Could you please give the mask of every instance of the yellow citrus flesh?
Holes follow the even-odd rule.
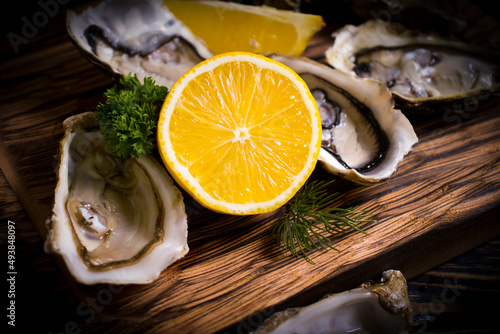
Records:
[[[176,181],[197,201],[213,211],[231,214],[256,214],[275,210],[284,204],[296,193],[313,171],[319,154],[321,139],[321,120],[315,101],[306,85],[297,74],[280,63],[263,56],[245,52],[232,52],[215,56],[197,65],[182,76],[172,87],[162,107],[158,124],[158,145],[161,156],[167,168]]]
[[[321,16],[276,9],[271,7],[246,5],[220,1],[198,1],[164,0],[164,3],[175,16],[180,20],[197,36],[204,40],[214,54],[232,51],[244,51],[260,53],[276,53],[302,55],[312,36],[324,26],[324,22]]]

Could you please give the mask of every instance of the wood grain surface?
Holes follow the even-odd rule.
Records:
[[[43,242],[0,170],[0,210],[2,217],[6,217],[16,223],[17,272],[16,291],[17,318],[16,327],[3,326],[7,328],[3,333],[25,333],[32,330],[34,320],[38,321],[36,333],[120,333],[123,321],[106,316],[87,305],[96,304],[98,309],[107,307],[93,302],[92,298],[84,303],[78,300],[70,289],[61,271],[54,261],[53,257],[40,251],[43,247]],[[500,326],[497,320],[497,302],[500,295],[500,238],[496,238],[415,277],[408,281],[409,296],[414,310],[414,333],[498,333]],[[2,234],[0,254],[4,259],[6,242]],[[251,323],[260,318],[256,317]]]
[[[190,251],[186,257],[165,270],[157,281],[148,285],[114,286],[104,285],[82,286],[71,278],[58,258],[53,259],[65,280],[59,280],[61,290],[71,290],[79,303],[73,313],[86,320],[98,315],[113,324],[111,332],[130,333],[178,333],[245,332],[257,325],[273,312],[292,306],[301,306],[315,301],[326,294],[352,288],[369,279],[376,279],[384,269],[399,269],[410,279],[457,255],[499,235],[500,191],[500,121],[498,97],[488,94],[462,103],[467,113],[457,114],[441,109],[427,116],[409,115],[420,141],[400,165],[397,174],[385,182],[369,186],[356,185],[326,173],[318,166],[311,177],[317,179],[336,179],[329,191],[340,193],[333,206],[357,206],[370,212],[379,222],[363,226],[368,235],[349,233],[333,241],[340,252],[310,252],[314,264],[285,254],[270,236],[269,226],[280,214],[280,210],[267,214],[242,217],[217,214],[203,208],[184,192],[185,205],[188,215]],[[112,81],[83,58],[66,35],[63,7],[17,54],[7,45],[2,50],[3,60],[0,69],[2,84],[0,132],[0,169],[27,214],[19,219],[29,220],[43,241],[46,235],[44,221],[50,214],[55,182],[55,156],[62,133],[62,120],[68,116],[95,108]],[[354,16],[329,17],[330,24],[313,39],[305,55],[320,61],[325,50],[331,43],[330,32]],[[89,332],[101,325],[89,320]],[[498,25],[487,26],[487,31],[497,31]],[[87,6],[85,2],[75,2],[70,6]],[[2,212],[2,218],[9,218],[9,212]]]

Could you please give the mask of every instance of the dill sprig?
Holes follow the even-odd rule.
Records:
[[[346,209],[330,207],[330,204],[333,198],[337,193],[328,194],[327,187],[335,180],[327,181],[320,181],[316,180],[311,182],[307,182],[287,204],[283,217],[275,221],[271,225],[271,232],[277,239],[279,244],[296,257],[301,253],[308,261],[313,262],[306,254],[307,251],[318,250],[326,250],[330,249],[338,251],[332,244],[332,240],[326,235],[335,236],[354,230],[366,234],[368,234],[359,227],[359,224],[377,221],[366,219],[367,214],[363,211],[357,211],[355,207]]]
[[[106,102],[98,105],[96,109],[96,116],[100,124],[100,128],[105,140],[107,147],[116,155],[121,158],[136,157],[142,154],[150,154],[154,146],[154,132],[157,124],[158,114],[157,116],[158,104],[164,101],[168,93],[168,88],[164,86],[156,85],[153,79],[145,76],[143,85],[138,79],[136,75],[130,75],[121,77],[120,82],[122,88],[118,89],[116,85],[105,92]]]

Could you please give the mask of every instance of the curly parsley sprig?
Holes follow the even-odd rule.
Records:
[[[116,155],[121,158],[137,157],[142,154],[150,154],[154,146],[154,130],[157,124],[158,118],[157,114],[158,104],[164,101],[168,93],[168,88],[164,86],[156,85],[154,80],[149,77],[144,78],[144,82],[142,85],[136,75],[123,76],[120,80],[122,88],[118,89],[116,85],[105,92],[106,100],[105,104],[99,103],[96,109],[96,116],[100,124],[100,128],[105,140],[107,147]]]
[[[338,250],[332,246],[332,240],[326,235],[334,236],[354,230],[366,234],[359,226],[359,224],[377,221],[366,219],[367,214],[363,211],[357,211],[355,207],[346,209],[330,207],[331,199],[338,194],[334,193],[328,195],[327,188],[334,180],[328,181],[317,181],[307,182],[288,203],[283,216],[271,224],[271,232],[282,246],[293,255],[297,257],[300,252],[308,261],[313,262],[307,255],[306,252],[316,249],[328,250],[329,249]]]

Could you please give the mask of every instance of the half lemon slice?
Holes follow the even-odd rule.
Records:
[[[303,185],[314,169],[319,155],[321,140],[321,120],[316,103],[305,83],[293,70],[274,60],[257,54],[242,52],[231,52],[215,56],[200,63],[184,74],[172,87],[161,109],[158,125],[158,147],[162,158],[168,170],[181,187],[202,205],[216,212],[241,215],[262,213],[274,210],[286,203]]]

